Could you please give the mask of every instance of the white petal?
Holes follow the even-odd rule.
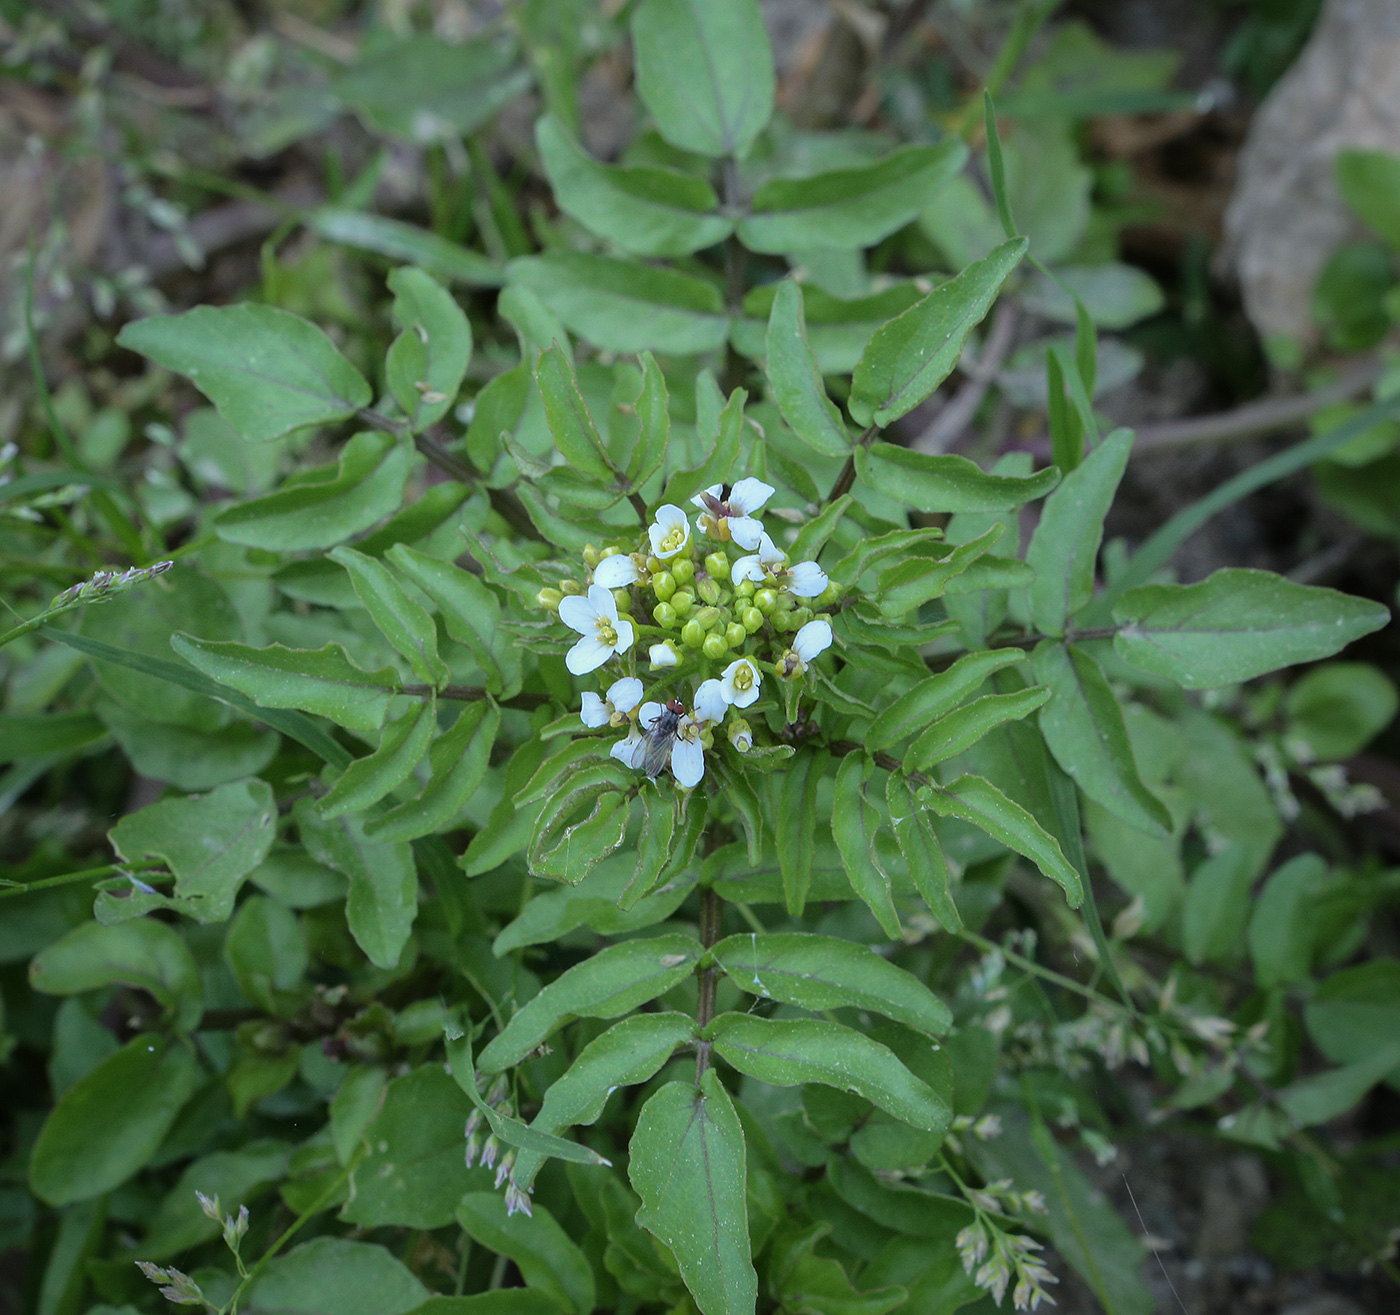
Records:
[[[766,580],[758,555],[749,555],[736,560],[731,567],[731,579],[737,582],[747,580],[760,585]],[[563,605],[561,602],[561,615]]]
[[[741,708],[746,708],[756,701],[759,696],[761,683],[761,674],[753,662],[746,658],[737,660],[729,665],[723,673],[722,688],[724,697],[729,704]],[[740,688],[738,678],[741,672],[747,672],[750,678],[746,688]]]
[[[578,595],[568,595],[561,600],[559,606],[559,616],[564,623],[579,633],[589,635],[594,634],[597,611],[590,600]]]
[[[740,480],[732,486],[728,504],[732,510],[744,517],[761,509],[775,492],[775,488],[756,478],[748,477]]]
[[[810,662],[832,645],[832,629],[827,621],[818,619],[808,622],[797,631],[792,644],[792,649],[804,663]]]
[[[649,660],[654,667],[672,667],[678,665],[678,653],[671,643],[664,641],[649,646]]]
[[[592,636],[585,635],[570,649],[566,656],[566,667],[573,675],[583,675],[595,670],[603,665],[613,654],[613,649]]]
[[[597,615],[606,619],[616,624],[618,616],[616,602],[609,589],[595,583],[588,589],[588,600],[592,605]]]
[[[692,715],[696,721],[715,722],[722,720],[726,713],[727,703],[723,690],[722,681],[710,677],[697,688],[692,707]]]
[[[757,551],[760,558],[765,564],[782,564],[785,560],[785,555],[765,532],[760,537]]]
[[[690,523],[684,511],[673,504],[664,504],[657,509],[654,523],[647,528],[654,555],[664,559],[675,556],[689,543]],[[681,530],[680,540],[675,546],[667,548],[662,545],[670,533],[675,530]]]
[[[595,728],[605,725],[609,719],[609,713],[602,699],[595,692],[585,692],[582,696],[582,705],[580,713],[581,720],[586,727]]]
[[[630,650],[634,642],[635,636],[634,628],[629,621],[619,618],[615,624],[617,639],[614,651],[619,654]]]
[[[723,484],[714,484],[691,498],[691,504],[703,510],[707,510],[705,499],[705,494],[718,500],[722,497]]]
[[[663,705],[654,701],[647,701],[641,705],[638,717],[638,724],[642,730],[650,730],[652,726],[663,710]]]
[[[608,691],[608,700],[618,712],[629,713],[641,702],[644,691],[642,682],[636,677],[623,677],[612,684]]]
[[[629,555],[620,554],[603,559],[593,574],[594,583],[608,589],[622,588],[637,582],[640,577],[636,564]]]
[[[815,562],[802,562],[790,567],[785,587],[788,592],[799,597],[816,597],[824,592],[828,584],[828,576]]]
[[[671,769],[676,782],[683,787],[692,788],[698,784],[704,775],[704,760],[703,749],[700,742],[677,738],[672,748],[671,761]]]
[[[729,517],[727,521],[732,541],[744,549],[753,550],[759,546],[764,533],[762,523],[753,517]]]
[[[627,738],[615,742],[610,751],[610,756],[632,769],[640,769],[643,764],[645,756],[645,738],[633,732]]]

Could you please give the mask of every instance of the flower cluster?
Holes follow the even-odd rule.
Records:
[[[49,606],[49,612],[59,611],[83,604],[104,601],[141,583],[165,573],[173,567],[174,561],[165,560],[144,568],[132,567],[122,572],[99,570],[89,580],[81,581],[55,596]]]
[[[729,488],[716,484],[690,499],[698,516],[670,503],[659,507],[643,538],[583,551],[586,580],[565,580],[559,589],[541,589],[538,600],[579,636],[565,656],[566,667],[576,676],[609,667],[618,673],[603,693],[585,692],[580,716],[584,726],[625,731],[611,751],[615,759],[654,778],[668,767],[677,783],[690,789],[704,777],[705,758],[720,730],[739,754],[753,750],[754,727],[742,713],[761,705],[767,677],[780,682],[789,710],[808,667],[834,642],[829,618],[816,610],[833,604],[841,592],[814,561],[792,562],[766,532],[757,516],[775,490],[760,480],[748,477]],[[651,698],[636,670],[643,647],[658,683]]]
[[[1028,1235],[1003,1230],[984,1215],[978,1221],[960,1231],[955,1241],[962,1264],[977,1286],[990,1293],[999,1306],[1014,1277],[1013,1306],[1016,1310],[1035,1310],[1043,1302],[1050,1305],[1056,1304],[1045,1290],[1045,1285],[1057,1283],[1058,1279],[1040,1261],[1036,1254],[1043,1245]]]
[[[514,1174],[517,1152],[513,1147],[501,1154],[500,1144],[494,1133],[488,1134],[483,1144],[479,1134],[483,1118],[480,1109],[473,1109],[465,1124],[465,1167],[471,1169],[479,1162],[485,1169],[496,1168],[494,1185],[498,1190],[505,1185],[505,1203],[508,1217],[518,1212],[533,1215],[529,1190],[518,1186]],[[487,1105],[506,1114],[513,1114],[507,1080],[502,1076],[495,1079],[483,1097]],[[478,1091],[483,1086],[483,1075],[477,1075]]]

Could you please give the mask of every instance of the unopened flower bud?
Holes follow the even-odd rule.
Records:
[[[649,659],[653,667],[658,668],[673,667],[679,664],[679,654],[672,641],[663,641],[663,642],[651,645],[649,649]]]
[[[693,561],[688,558],[677,558],[670,563],[670,569],[679,584],[687,584],[695,578],[695,566]]]
[[[728,580],[730,576],[730,563],[728,557],[723,552],[715,552],[710,554],[705,558],[704,565],[706,571],[711,577],[721,581]]]
[[[696,586],[696,591],[702,601],[712,606],[719,602],[723,592],[719,583],[715,579],[707,577],[700,580]]]
[[[629,591],[622,588],[611,590],[615,603],[620,611],[624,609],[629,605],[631,601]]]
[[[737,622],[731,622],[725,627],[724,637],[727,648],[734,649],[743,644],[749,633],[745,626]]]
[[[748,579],[742,579],[735,587],[737,593],[740,597],[750,599],[754,597],[757,587],[753,581]]]
[[[723,637],[717,634],[707,634],[704,639],[702,646],[702,651],[707,658],[717,661],[722,659],[728,654],[728,647]]]
[[[706,631],[712,630],[721,619],[721,615],[718,609],[712,606],[702,607],[692,618]]]
[[[668,564],[653,555],[649,555],[646,559],[646,564],[649,574],[653,576],[668,571]]]
[[[557,588],[543,587],[536,596],[536,603],[552,612],[557,613],[564,594]]]
[[[676,591],[678,587],[674,576],[668,571],[662,571],[651,576],[650,584],[659,603],[669,601]]]
[[[667,602],[661,602],[653,609],[652,616],[657,625],[664,629],[673,629],[679,624],[679,619],[673,606]]]
[[[701,647],[705,640],[705,631],[698,622],[692,619],[686,622],[681,631],[681,640],[687,647],[697,649]]]
[[[590,543],[585,545],[582,551],[582,556],[585,563],[590,569],[596,568],[603,555],[595,545]]]
[[[694,606],[695,602],[695,595],[690,589],[679,589],[671,596],[670,603],[680,618],[688,615]]]
[[[581,595],[585,592],[579,581],[572,579],[566,579],[560,583],[559,588],[565,596]]]
[[[764,615],[758,608],[750,606],[741,613],[740,618],[743,628],[747,634],[753,634],[761,628],[764,622]]]
[[[817,608],[827,608],[833,605],[842,597],[843,591],[842,586],[834,580],[829,580],[826,588],[816,599],[812,600],[812,605]]]
[[[779,594],[771,588],[764,588],[756,591],[753,596],[754,606],[765,615],[771,615],[778,605]]]
[[[742,717],[731,717],[727,724],[727,732],[731,745],[740,753],[748,752],[752,748],[753,742],[752,730],[748,722]]]

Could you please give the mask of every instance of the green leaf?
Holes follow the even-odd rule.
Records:
[[[871,765],[862,753],[850,753],[843,758],[836,774],[832,809],[831,828],[851,887],[867,905],[888,937],[893,940],[901,939],[902,931],[893,901],[890,879],[875,860],[874,842],[879,816],[865,797],[864,784]]]
[[[410,1270],[381,1246],[326,1235],[303,1244],[269,1261],[238,1307],[243,1315],[405,1315],[428,1299],[429,1292]]]
[[[438,1062],[420,1067],[392,1080],[383,1091],[382,1101],[361,1135],[369,1151],[355,1166],[350,1196],[340,1215],[345,1221],[367,1227],[395,1226],[425,1229],[442,1228],[453,1223],[456,1206],[465,1191],[485,1184],[485,1171],[470,1172],[463,1162],[463,1125],[474,1106]]]
[[[1400,1068],[1400,1043],[1392,1042],[1363,1059],[1346,1066],[1307,1077],[1279,1090],[1277,1095],[1280,1106],[1297,1127],[1316,1126],[1344,1114],[1358,1106],[1370,1088]]]
[[[547,421],[556,446],[567,463],[585,479],[613,483],[614,475],[605,446],[588,412],[567,357],[559,347],[552,347],[540,354],[535,371],[535,382],[543,398]]]
[[[1059,482],[1060,471],[1052,466],[1028,476],[987,474],[967,458],[949,454],[932,455],[877,441],[856,453],[857,474],[874,490],[906,506],[925,513],[968,512],[990,512],[1014,509],[1049,492]]]
[[[995,729],[1011,721],[1018,721],[1045,705],[1051,697],[1051,691],[1042,685],[1007,693],[983,696],[938,718],[916,738],[905,754],[902,767],[905,772],[926,771],[936,764],[958,756]]]
[[[417,908],[417,873],[410,844],[370,840],[365,834],[363,816],[346,814],[329,821],[321,818],[309,798],[298,803],[295,814],[303,843],[315,860],[341,873],[350,881],[345,914],[352,937],[376,967],[387,969],[395,967],[411,932]]]
[[[427,753],[437,724],[435,700],[417,702],[405,715],[385,726],[378,748],[370,755],[355,760],[339,777],[329,792],[316,803],[322,818],[330,820],[348,813],[365,811],[404,783]]]
[[[1377,958],[1330,975],[1307,1002],[1304,1015],[1308,1036],[1330,1061],[1341,1064],[1359,1063],[1378,1050],[1393,1044],[1400,1031],[1400,962],[1393,958]]]
[[[1380,237],[1393,249],[1400,250],[1400,160],[1393,154],[1379,151],[1343,150],[1336,156],[1335,171],[1338,188],[1348,206]]]
[[[1315,757],[1324,761],[1341,761],[1357,753],[1390,724],[1400,703],[1394,683],[1376,667],[1355,662],[1331,662],[1306,672],[1289,690],[1284,702],[1290,738],[1296,737],[1306,742]]]
[[[541,161],[559,207],[597,235],[625,251],[644,256],[685,255],[721,242],[733,231],[733,221],[719,212],[719,199],[704,179],[669,168],[608,166],[594,161],[553,114],[540,118],[534,131]]]
[[[332,206],[324,206],[311,211],[306,218],[307,226],[325,240],[417,266],[438,278],[472,287],[499,287],[505,282],[504,270],[486,257],[416,225],[374,214]]]
[[[478,789],[484,779],[500,722],[499,709],[492,703],[480,702],[464,706],[451,728],[434,742],[428,754],[432,773],[420,796],[395,807],[386,814],[365,822],[365,834],[375,842],[411,841],[449,826]]]
[[[815,847],[817,812],[816,803],[817,789],[825,772],[826,754],[817,750],[795,756],[776,780],[778,800],[774,813],[774,836],[787,910],[792,917],[801,917],[810,886]]]
[[[631,354],[649,350],[674,355],[688,355],[713,351],[724,344],[729,330],[721,295],[711,283],[667,269],[586,253],[556,251],[540,257],[524,257],[511,262],[508,272],[511,283],[533,292],[575,333],[602,349]]]
[[[613,762],[602,762],[573,773],[555,794],[548,798],[537,816],[527,852],[527,863],[532,874],[577,885],[594,867],[622,844],[629,815],[626,791],[635,784],[625,779],[626,770]]]
[[[1111,261],[1101,264],[1058,266],[1052,275],[1039,271],[1031,280],[1021,298],[1022,305],[1036,314],[1050,320],[1072,325],[1077,323],[1076,297],[1084,308],[1092,324],[1106,330],[1123,330],[1159,312],[1166,303],[1162,289],[1152,277],[1136,266]],[[1092,394],[1091,382],[1085,378],[1086,389]]]
[[[328,1126],[337,1159],[342,1166],[349,1164],[362,1143],[366,1131],[383,1102],[387,1084],[385,1068],[372,1065],[355,1065],[347,1071],[341,1084],[329,1104],[330,1120]]]
[[[793,279],[786,279],[778,287],[768,322],[766,345],[766,371],[773,400],[796,436],[815,451],[830,456],[847,456],[853,444],[838,410],[828,397],[815,356],[808,343],[801,288]]]
[[[945,671],[927,677],[882,710],[870,726],[863,739],[864,746],[872,752],[886,749],[953,709],[995,672],[1025,660],[1026,654],[1020,649],[1007,648],[965,654]]]
[[[748,934],[732,936],[718,943],[710,952],[715,962],[738,987],[750,994],[795,1005],[813,1012],[849,1006],[878,1013],[933,1037],[945,1033],[951,1024],[949,1008],[916,977],[884,959],[867,946],[829,936],[806,934]]]
[[[279,751],[280,737],[275,733],[239,721],[208,733],[175,724],[154,722],[113,702],[102,700],[97,705],[99,716],[137,772],[154,780],[177,785],[182,789],[202,791],[255,775],[265,769]]]
[[[35,955],[29,966],[29,985],[46,994],[71,995],[122,983],[147,991],[163,1008],[180,1032],[193,1031],[203,1015],[203,990],[194,958],[179,934],[167,924],[144,918],[107,926],[92,922],[82,923]]]
[[[44,1121],[29,1157],[29,1184],[34,1194],[49,1205],[59,1206],[99,1196],[126,1181],[150,1160],[202,1078],[200,1066],[186,1042],[142,1033],[109,1056],[65,1091]]]
[[[1126,661],[1144,671],[1165,677],[1191,690],[1242,682],[1285,666],[1329,657],[1351,642],[1386,625],[1390,613],[1383,605],[1320,587],[1301,585],[1264,571],[1226,568],[1193,585],[1146,585],[1126,592],[1112,609],[1120,630],[1114,641],[1115,650]]]
[[[715,483],[729,483],[732,469],[740,454],[746,436],[744,411],[747,395],[746,389],[736,388],[722,408],[711,431],[714,435],[713,447],[696,469],[673,473],[667,481],[663,496],[668,503],[683,505],[695,494]],[[701,426],[697,426],[703,440],[709,436]],[[749,442],[754,442],[750,433]]]
[[[699,943],[691,936],[676,933],[650,939],[628,941],[608,947],[560,975],[523,1006],[479,1056],[479,1068],[486,1073],[495,1073],[518,1063],[563,1024],[574,1017],[613,1018],[629,1013],[672,988],[693,974],[701,952]]]
[[[1078,873],[1065,857],[1057,840],[1042,828],[1032,815],[985,779],[974,775],[964,775],[945,787],[935,787],[919,793],[918,798],[940,816],[951,816],[978,828],[1002,844],[1029,859],[1048,877],[1063,888],[1070,907],[1078,907],[1083,899],[1082,883]]]
[[[635,1219],[671,1250],[682,1277],[702,1315],[753,1315],[757,1298],[757,1277],[752,1264],[746,1201],[746,1150],[743,1129],[727,1092],[712,1068],[701,1077],[698,1090],[688,1083],[671,1082],[652,1095],[643,1108],[631,1141],[628,1170],[630,1181],[643,1200]]]
[[[372,401],[370,386],[318,327],[286,311],[252,303],[225,307],[201,306],[179,315],[156,315],[126,325],[118,336],[118,343],[190,378],[234,428],[251,441],[269,441],[306,426],[332,424],[349,418]]]
[[[942,597],[948,586],[976,563],[1000,538],[1003,532],[999,525],[994,525],[982,535],[968,543],[950,547],[943,556],[934,557],[916,553],[879,573],[877,591],[881,613],[892,619],[903,617],[929,601]]]
[[[435,1296],[405,1315],[560,1315],[560,1303],[543,1289],[519,1287],[494,1289],[464,1296]]]
[[[233,642],[211,642],[176,633],[170,643],[181,656],[206,675],[241,692],[261,707],[294,708],[323,716],[353,731],[368,734],[380,728],[399,681],[391,668],[369,672],[352,663],[341,646],[330,642],[318,650],[289,649],[279,644],[260,649]]]
[[[341,449],[338,465],[332,474],[328,466],[265,496],[240,502],[215,517],[214,529],[221,539],[250,547],[287,552],[330,547],[366,529],[399,509],[413,456],[411,447],[388,436],[367,432],[354,435]]]
[[[1205,962],[1236,962],[1242,957],[1243,941],[1250,910],[1250,894],[1255,867],[1249,848],[1236,844],[1219,849],[1199,864],[1191,876],[1182,908],[1182,943],[1188,961],[1195,965]]]
[[[225,1214],[237,1214],[239,1206],[251,1203],[260,1192],[287,1174],[288,1143],[260,1138],[234,1151],[217,1151],[200,1157],[183,1170],[178,1183],[159,1205],[139,1248],[142,1258],[158,1263],[219,1236],[221,1226],[203,1213],[195,1192],[218,1197]]]
[[[1248,940],[1256,981],[1261,988],[1304,982],[1309,976],[1317,934],[1317,900],[1327,876],[1327,864],[1317,854],[1305,853],[1292,858],[1271,875],[1255,900],[1248,931]]]
[[[1036,679],[1048,686],[1052,696],[1039,716],[1040,729],[1055,760],[1085,794],[1124,821],[1151,836],[1167,836],[1172,830],[1171,815],[1142,780],[1118,700],[1097,661],[1081,647],[1044,641],[1031,656]]]
[[[934,145],[907,146],[874,163],[797,178],[773,178],[759,187],[752,200],[750,213],[738,221],[738,238],[752,251],[781,254],[815,248],[858,248],[872,246],[914,219],[944,185],[961,170],[967,159],[966,146],[953,137]]]
[[[953,1114],[945,1098],[909,1071],[888,1047],[851,1028],[817,1019],[768,1019],[755,1015],[725,1013],[716,1018],[701,1035],[713,1044],[715,1053],[742,1073],[777,1087],[818,1083],[860,1096],[894,1117],[925,1131],[946,1134]]]
[[[907,780],[897,773],[889,773],[886,786],[891,828],[913,884],[933,914],[948,931],[955,933],[962,929],[962,920],[951,893],[949,868],[941,844],[925,810],[917,806]]]
[[[625,472],[634,487],[641,485],[659,468],[666,454],[670,430],[667,386],[662,372],[650,352],[643,352],[638,360],[642,370],[642,387],[634,405],[639,424],[639,440]]]
[[[274,1016],[283,1013],[281,994],[293,990],[305,974],[309,959],[306,936],[295,914],[279,902],[264,895],[253,895],[241,903],[225,937],[224,958],[242,994],[259,1008]]]
[[[775,83],[773,60],[767,32],[755,0],[646,0],[633,14],[632,33],[635,51],[637,90],[663,139],[679,149],[713,157],[745,158],[772,115]]]
[[[393,314],[403,331],[390,347],[386,360],[386,380],[389,390],[407,418],[412,432],[422,432],[446,415],[454,403],[472,353],[471,323],[454,298],[423,269],[401,268],[389,274],[388,286],[395,295]]]
[[[465,1194],[456,1210],[456,1220],[474,1241],[515,1263],[528,1287],[547,1293],[564,1310],[577,1315],[589,1315],[596,1305],[594,1274],[586,1256],[544,1206],[535,1205],[531,1214],[518,1213],[508,1217],[503,1196],[492,1190]]]
[[[1091,600],[1104,521],[1128,461],[1133,439],[1132,431],[1120,430],[1108,436],[1077,468],[1069,472],[1046,500],[1026,554],[1026,561],[1037,573],[1029,593],[1033,623],[1043,634],[1062,635],[1068,619]]]
[[[166,799],[123,817],[108,835],[120,859],[133,865],[151,857],[164,861],[176,877],[175,898],[167,905],[203,923],[222,922],[229,917],[243,879],[264,861],[276,834],[277,811],[271,788],[260,779],[224,785],[207,795]]]
[[[89,712],[71,711],[54,713],[0,713],[0,763],[10,763],[30,758],[65,757],[96,743],[106,735],[107,729],[103,722]]]
[[[877,331],[854,370],[849,412],[857,424],[885,426],[912,409],[931,395],[956,367],[969,332],[985,317],[1002,286],[1027,252],[1026,239],[1017,238],[1004,243],[983,259],[972,264]]]
[[[648,791],[641,794],[641,825],[637,845],[637,857],[632,877],[616,902],[623,911],[633,909],[638,902],[653,890],[668,867],[676,840],[677,803],[675,799],[658,791]]]
[[[347,547],[339,547],[327,555],[343,567],[350,576],[356,595],[364,605],[375,625],[397,652],[407,659],[411,670],[420,681],[432,685],[445,684],[450,677],[450,671],[438,655],[436,627],[426,610],[408,595],[383,562]]]

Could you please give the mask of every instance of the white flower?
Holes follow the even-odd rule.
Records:
[[[663,641],[650,646],[648,655],[652,666],[656,668],[673,667],[679,664],[679,654],[673,643],[669,641]]]
[[[722,674],[722,693],[727,703],[740,708],[747,708],[756,701],[759,696],[762,678],[757,666],[748,658],[741,658],[728,665]]]
[[[688,546],[690,535],[690,524],[684,510],[672,504],[664,504],[657,509],[655,521],[647,528],[654,555],[664,560],[675,556]]]
[[[631,711],[641,702],[643,691],[642,681],[634,677],[624,677],[614,682],[609,689],[605,700],[595,693],[585,692],[582,696],[581,720],[588,728],[596,728],[605,725],[621,726]]]
[[[832,644],[833,638],[830,624],[822,619],[815,619],[802,626],[795,635],[790,648],[779,662],[779,674],[790,678],[804,672],[809,664]]]
[[[704,776],[704,748],[701,738],[710,725],[723,720],[727,710],[719,680],[711,678],[702,683],[696,692],[691,711],[679,717],[670,750],[669,766],[676,783],[685,788],[694,788]],[[666,710],[664,704],[648,700],[640,706],[636,725],[626,739],[615,744],[610,752],[612,756],[635,770],[645,766],[647,736],[639,732],[650,732],[655,722]]]
[[[559,606],[559,618],[583,637],[566,654],[566,666],[573,675],[582,675],[597,669],[613,656],[629,650],[634,642],[634,630],[630,621],[619,618],[616,603],[610,591],[596,583],[589,588],[587,596],[569,595],[562,599]]]
[[[608,589],[622,588],[637,582],[642,577],[634,559],[626,554],[615,554],[600,561],[593,574],[593,583]]]
[[[727,701],[724,694],[722,682],[718,679],[708,678],[697,688],[692,708],[692,714],[695,720],[704,724],[717,723],[723,719],[727,713]]]
[[[774,487],[750,476],[734,484],[727,499],[723,498],[723,484],[715,484],[693,497],[692,504],[701,508],[700,527],[707,535],[720,541],[731,540],[743,548],[751,550],[757,548],[763,535],[762,523],[754,517],[775,491]]]
[[[788,565],[786,556],[766,533],[761,535],[756,553],[736,560],[731,569],[731,577],[735,582],[748,580],[759,586],[768,585],[798,597],[815,597],[824,592],[828,584],[828,576],[816,563],[811,561]]]
[[[608,754],[631,769],[640,770],[644,763],[646,740],[635,724],[629,724],[627,737],[613,744]]]

